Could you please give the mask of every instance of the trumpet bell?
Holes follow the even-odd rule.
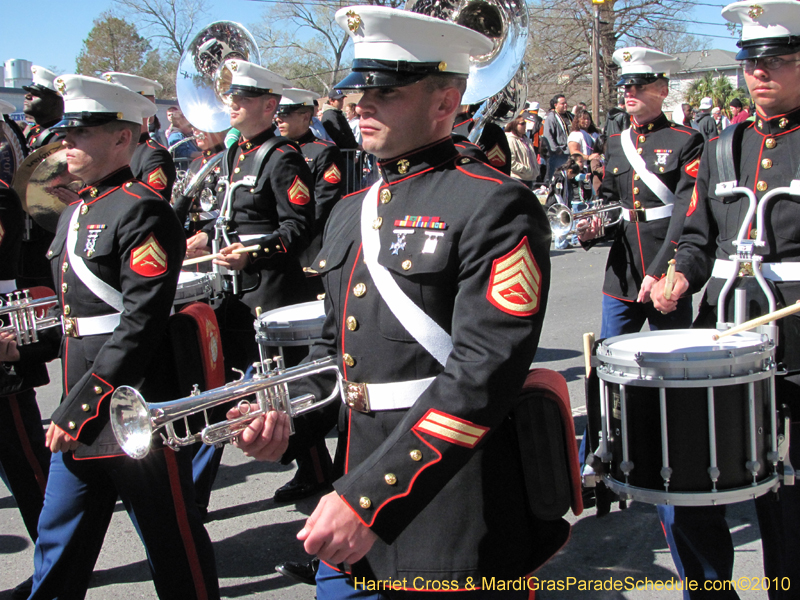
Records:
[[[120,446],[125,453],[133,458],[138,459],[144,458],[149,452],[154,430],[147,405],[141,394],[136,390],[127,386],[120,386],[112,395],[110,407],[112,430]]]
[[[467,27],[485,35],[493,41],[493,48],[488,54],[473,58],[466,90],[462,98],[462,104],[476,104],[502,91],[515,76],[523,60],[528,38],[528,10],[525,0],[406,0],[405,9],[414,12],[441,19]]]
[[[219,21],[211,24],[195,36],[180,60],[176,80],[176,90],[178,101],[185,116],[196,129],[207,132],[219,132],[227,130],[230,126],[230,109],[223,94],[230,86],[232,75],[224,65],[225,60],[237,58],[261,65],[261,61],[257,43],[251,33],[240,24],[230,21]]]

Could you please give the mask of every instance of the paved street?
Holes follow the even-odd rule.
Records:
[[[303,560],[302,546],[294,537],[317,500],[313,499],[285,507],[272,502],[273,491],[292,477],[292,468],[249,461],[233,448],[227,448],[212,499],[208,529],[215,546],[223,598],[313,599],[313,587],[294,584],[274,572],[274,565],[285,560]],[[616,599],[647,600],[680,599],[679,591],[579,591],[575,588],[581,580],[602,580],[665,581],[676,576],[653,506],[633,502],[626,511],[616,510],[599,520],[591,508],[578,518],[569,515],[574,525],[571,540],[561,552],[537,574],[540,579],[574,583],[569,590],[539,592],[536,599]],[[600,312],[600,291],[608,246],[585,251],[578,249],[552,252],[553,279],[545,324],[536,363],[563,373],[569,385],[577,432],[583,431],[584,384],[581,334],[590,330],[599,334]],[[121,504],[118,504],[87,598],[93,600],[155,598],[142,547]],[[0,600],[10,598],[9,590],[32,573],[33,549],[12,499],[3,486],[0,495]],[[751,502],[728,508],[737,555],[735,577],[761,577],[761,556],[756,519]],[[43,417],[47,420],[57,403],[61,391],[52,384],[40,394]],[[740,592],[741,599],[767,598],[765,592]],[[58,364],[52,364],[51,377],[57,372]]]

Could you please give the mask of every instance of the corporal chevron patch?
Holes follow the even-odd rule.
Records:
[[[484,427],[431,408],[424,416],[412,429],[425,433],[446,441],[469,448],[474,448],[490,429],[488,427]]]
[[[167,269],[167,254],[158,242],[153,233],[151,233],[142,245],[132,251],[130,262],[131,269],[138,274],[147,277],[153,277],[163,274]]]
[[[701,159],[697,158],[685,166],[685,172],[692,177],[696,178],[697,177],[700,160]]]
[[[691,215],[696,209],[697,205],[697,189],[695,184],[691,198],[690,204],[687,211],[687,217]]]
[[[298,205],[306,205],[311,199],[308,187],[297,175],[288,190],[288,196],[291,203]]]
[[[541,289],[541,272],[533,256],[526,235],[514,250],[493,262],[487,298],[491,303],[504,312],[516,316],[528,316],[538,312]]]
[[[0,223],[0,243],[1,245],[5,234],[4,226],[3,228],[2,223]]]
[[[341,172],[335,164],[331,164],[329,168],[324,172],[323,179],[329,183],[333,184],[337,184],[341,182]]]
[[[156,170],[152,171],[148,177],[147,183],[155,189],[162,190],[166,188],[167,182],[167,177],[162,167],[158,167]]]
[[[503,151],[499,146],[500,145],[495,144],[495,146],[486,153],[487,158],[488,158],[491,165],[498,167],[505,165],[507,163],[507,159],[506,155]]]

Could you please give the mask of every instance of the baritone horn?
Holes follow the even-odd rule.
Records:
[[[231,440],[237,436],[256,418],[276,409],[293,417],[321,408],[337,399],[343,400],[344,388],[342,376],[332,357],[285,369],[282,357],[276,357],[276,367],[272,369],[272,360],[256,363],[256,373],[250,379],[242,379],[205,392],[194,391],[190,396],[172,401],[148,404],[138,391],[128,386],[120,386],[111,396],[110,409],[112,430],[123,451],[134,459],[142,459],[149,453],[153,434],[162,429],[161,438],[166,445],[174,450],[201,441],[205,444],[220,444]],[[314,395],[306,394],[293,399],[289,398],[288,383],[328,371],[335,373],[336,386],[328,397],[318,401]],[[238,406],[241,416],[235,419],[209,424],[207,410],[240,399]],[[190,431],[188,417],[201,413],[205,415],[205,427],[195,434]],[[182,421],[186,429],[184,436],[175,432],[175,424]],[[252,409],[245,397],[256,396],[258,408]]]

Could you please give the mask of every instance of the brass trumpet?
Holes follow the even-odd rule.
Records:
[[[205,444],[220,444],[231,440],[237,436],[256,418],[272,410],[278,410],[294,417],[323,407],[338,398],[343,401],[343,379],[332,357],[285,369],[282,357],[276,357],[274,370],[270,359],[255,364],[256,372],[250,379],[242,379],[202,393],[197,388],[187,397],[172,401],[148,404],[136,389],[122,385],[112,393],[110,408],[112,429],[123,451],[134,459],[142,459],[149,453],[153,434],[163,427],[167,434],[161,433],[162,441],[173,450],[201,441]],[[328,397],[318,401],[314,395],[306,394],[293,399],[289,398],[288,383],[327,371],[336,373],[336,386]],[[211,424],[208,419],[207,410],[234,400],[240,400],[238,407],[242,417]],[[191,433],[187,417],[203,412],[206,426],[200,432]],[[182,420],[186,428],[186,434],[182,436],[175,432],[175,423]],[[250,402],[242,399],[255,394],[258,408],[251,411]]]
[[[36,310],[41,311],[57,301],[56,296],[51,296],[34,300],[29,296],[29,289],[8,294],[5,305],[0,306],[0,317],[7,316],[9,321],[7,326],[0,327],[0,332],[11,332],[15,334],[16,340],[19,345],[27,345],[38,341],[38,331],[52,327],[61,326],[60,316],[47,316]]]
[[[552,233],[554,237],[566,235],[581,230],[577,225],[578,221],[598,215],[603,214],[603,228],[613,226],[619,223],[622,218],[621,203],[615,202],[601,207],[591,208],[581,211],[573,211],[568,207],[558,202],[547,209],[547,213]],[[619,211],[619,215],[614,219],[604,213],[610,213],[613,211]]]

